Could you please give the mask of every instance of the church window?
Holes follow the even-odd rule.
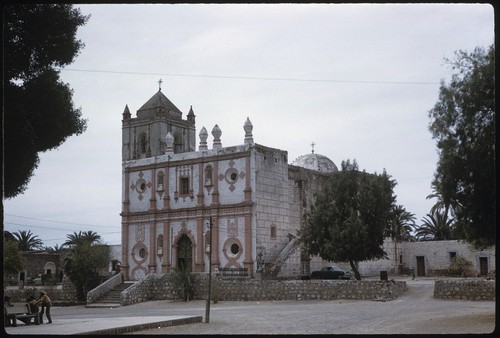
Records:
[[[180,195],[189,195],[189,178],[187,177],[181,177],[180,180]]]
[[[159,172],[157,176],[157,190],[159,191],[163,191],[164,189],[164,176],[163,172]]]
[[[157,255],[159,256],[163,255],[163,236],[161,233],[157,238]]]
[[[137,180],[136,184],[136,188],[139,193],[143,193],[146,189],[147,188],[146,181],[142,178],[141,178]]]
[[[228,180],[228,183],[234,183],[237,181],[238,177],[238,173],[237,169],[233,168],[231,168],[226,171],[226,175],[225,176],[227,182]]]
[[[205,170],[205,186],[212,186],[213,184],[213,173],[212,168],[211,166],[207,166]]]
[[[231,254],[233,255],[237,255],[239,251],[240,248],[239,248],[238,244],[234,243],[233,243],[230,248]]]
[[[183,152],[182,145],[182,136],[177,133],[174,136],[174,153],[181,153]]]
[[[142,248],[139,250],[139,254],[140,258],[145,258],[146,256],[146,249]]]
[[[147,135],[143,132],[139,134],[139,149],[140,153],[146,153],[147,143],[146,136]]]
[[[270,229],[270,233],[271,239],[276,239],[277,235],[277,232],[276,225],[272,224]]]

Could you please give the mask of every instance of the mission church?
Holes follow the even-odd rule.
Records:
[[[125,280],[141,280],[149,273],[167,273],[181,268],[192,272],[237,271],[251,277],[299,277],[328,264],[319,257],[310,257],[301,250],[297,232],[304,226],[304,216],[310,209],[314,196],[332,173],[338,171],[337,167],[329,158],[313,152],[300,156],[289,165],[287,151],[254,143],[253,126],[249,118],[242,122],[242,144],[223,147],[221,138],[222,132],[216,123],[211,130],[212,141],[209,147],[209,134],[204,126],[196,136],[195,115],[191,106],[184,120],[183,113],[162,93],[161,88],[132,116],[127,105],[124,110],[122,124],[122,251],[121,270]],[[418,276],[440,273],[449,267],[454,256],[462,256],[471,262],[470,273],[483,276],[489,274],[495,268],[495,247],[478,251],[460,240],[444,241],[400,242],[386,238],[384,244],[386,259],[358,262],[358,271],[365,276],[373,276],[382,271],[401,274],[411,271]],[[349,264],[338,263],[339,267],[349,269]]]
[[[339,170],[331,160],[314,152],[301,156],[289,165],[286,151],[254,143],[252,132],[253,126],[249,118],[242,122],[242,144],[223,147],[221,138],[222,132],[216,123],[211,130],[212,141],[209,147],[209,134],[204,126],[196,136],[195,116],[192,106],[184,120],[183,113],[162,93],[161,88],[137,112],[133,118],[127,105],[124,110],[122,125],[122,251],[121,270],[126,280],[141,280],[148,272],[165,273],[181,268],[194,272],[207,272],[212,269],[244,271],[246,275],[253,277],[257,274],[295,276],[310,273],[310,258],[301,254],[297,233],[304,223],[304,214],[308,209],[315,193],[331,173]]]

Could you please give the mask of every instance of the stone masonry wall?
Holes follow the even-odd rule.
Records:
[[[212,276],[212,285],[211,298],[220,301],[307,300],[358,299],[368,299],[378,301],[386,301],[395,299],[408,289],[405,281],[356,281],[334,280],[267,280],[245,279],[223,279]],[[149,274],[148,277],[122,293],[122,306],[150,300],[181,300],[179,293],[169,281],[167,275]],[[208,274],[193,273],[193,299],[206,299],[208,291]]]
[[[460,280],[439,280],[435,282],[434,291],[434,298],[447,299],[457,299],[478,301],[481,300],[491,300],[495,301],[496,297],[495,288],[495,280],[484,280],[474,279],[470,280],[462,279]]]

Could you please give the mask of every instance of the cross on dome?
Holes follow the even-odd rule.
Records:
[[[164,81],[160,78],[158,82],[159,86],[159,90],[161,91],[161,85],[163,82]]]

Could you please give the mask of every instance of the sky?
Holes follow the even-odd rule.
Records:
[[[107,245],[121,245],[121,119],[126,104],[134,117],[138,109],[158,91],[160,78],[162,92],[182,111],[184,120],[191,106],[196,116],[196,134],[204,127],[209,131],[209,148],[212,141],[211,131],[216,123],[222,131],[222,146],[243,145],[244,135],[243,125],[248,116],[253,125],[253,138],[256,143],[287,151],[290,165],[298,156],[312,152],[329,157],[340,168],[342,160],[356,160],[360,169],[372,173],[387,172],[397,183],[395,188],[396,202],[415,215],[418,226],[436,201],[425,197],[432,193],[431,185],[438,158],[436,143],[428,129],[429,121],[428,113],[438,101],[441,80],[448,84],[454,71],[444,59],[453,59],[456,50],[471,52],[475,47],[488,48],[494,41],[494,9],[489,4],[470,4],[173,4],[94,4],[76,5],[84,15],[91,15],[87,24],[79,28],[77,36],[85,45],[73,63],[60,71],[61,79],[73,89],[74,104],[88,121],[86,133],[71,137],[57,149],[40,154],[40,163],[24,194],[4,201],[4,231],[30,231],[50,247],[63,244],[69,234],[80,231],[95,231]]]

